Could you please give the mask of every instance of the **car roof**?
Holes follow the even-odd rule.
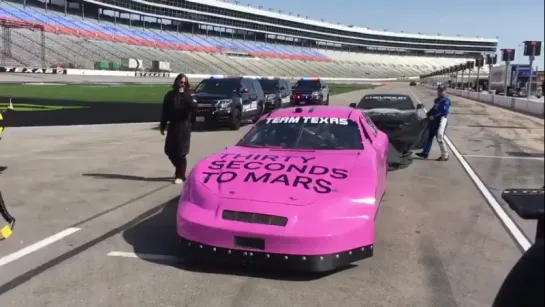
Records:
[[[301,116],[324,117],[336,117],[341,118],[354,119],[352,114],[358,114],[352,112],[357,109],[341,106],[306,106],[304,107],[293,107],[278,109],[269,114],[266,118],[271,118],[293,116]]]
[[[374,93],[370,94],[367,94],[362,97],[373,96],[378,96],[389,97],[387,96],[394,97],[406,97],[410,98],[410,95],[404,94],[386,93]]]
[[[234,80],[241,81],[243,79],[247,79],[247,78],[240,77],[222,76],[220,77],[211,77],[203,79],[203,81],[212,81],[229,80]]]
[[[304,77],[299,79],[297,80],[299,81],[323,81],[318,77]]]

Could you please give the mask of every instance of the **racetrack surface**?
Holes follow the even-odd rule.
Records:
[[[0,306],[188,306],[192,307],[369,306],[464,306],[489,306],[506,274],[520,256],[521,251],[455,157],[446,162],[416,160],[409,168],[389,174],[387,192],[377,219],[374,257],[360,262],[353,267],[325,276],[291,276],[226,268],[188,269],[177,261],[174,219],[176,199],[181,187],[168,183],[172,170],[163,152],[163,140],[153,124],[120,125],[80,127],[14,128],[7,130],[1,142],[0,164],[8,167],[0,176],[0,184],[7,204],[18,221],[13,237],[0,243]],[[535,187],[543,184],[543,159],[517,159],[508,152],[543,150],[543,121],[454,96],[448,136],[493,193],[508,187]],[[241,131],[199,132],[194,133],[190,163],[235,142],[250,127],[246,126]],[[429,109],[433,100],[432,91],[399,85],[373,90],[379,92],[414,93]],[[347,105],[360,99],[364,91],[335,95],[332,104]],[[530,237],[533,224],[518,222]],[[525,125],[524,129],[499,127]],[[435,145],[432,157],[439,156]]]

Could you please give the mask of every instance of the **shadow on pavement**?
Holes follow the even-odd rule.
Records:
[[[474,112],[476,113],[470,112],[461,112],[453,111],[448,113],[450,114],[448,115],[463,115],[480,116],[490,116],[490,114],[488,113],[482,113]]]
[[[174,178],[170,177],[149,177],[135,176],[127,175],[113,174],[91,173],[81,174],[84,176],[92,177],[100,179],[114,179],[125,180],[136,181],[157,182],[168,182],[172,180]]]
[[[161,114],[161,104],[157,103],[110,102],[96,102],[69,100],[61,100],[30,98],[11,98],[15,110],[10,110],[5,113],[3,123],[7,127],[57,126],[82,125],[114,124],[133,123],[159,123]],[[211,132],[219,130],[228,130],[225,126],[218,129],[213,129],[197,124],[192,131],[197,132]],[[3,106],[10,98],[0,96],[0,106]],[[159,130],[158,126],[150,128],[154,130]]]
[[[12,98],[14,109],[7,112],[4,116],[4,122],[7,127],[46,126],[81,125],[104,124],[129,123],[158,122],[160,118],[161,109],[161,105],[156,103],[107,102],[96,102],[65,100],[56,100],[32,98]],[[4,102],[10,99],[5,97],[0,97],[0,102]]]
[[[278,280],[295,281],[308,281],[323,278],[336,272],[315,274],[292,272],[285,272],[230,265],[191,262],[191,264],[185,262],[182,254],[179,248],[179,239],[176,233],[176,214],[179,197],[176,197],[164,205],[160,211],[136,224],[123,232],[123,236],[126,242],[132,245],[134,254],[161,255],[169,257],[175,257],[179,261],[152,260],[147,258],[142,260],[164,265],[169,265],[184,270],[194,272],[210,274],[219,274],[243,276]],[[336,271],[337,272],[355,267],[355,265]]]
[[[481,128],[500,129],[528,129],[527,127],[521,126],[509,126],[491,125],[466,125],[466,127],[473,128]]]
[[[192,132],[208,132],[227,131],[233,131],[228,128],[229,127],[224,126],[216,127],[205,126],[201,124],[194,124],[192,127]],[[155,126],[155,127],[150,128],[150,130],[159,131],[160,127],[159,126]],[[241,127],[241,128],[251,124],[252,123],[246,122],[244,122]]]
[[[209,127],[205,127],[201,125],[194,125],[192,128],[192,132],[214,132],[218,131],[227,130],[226,128],[224,129],[213,129]],[[151,130],[159,131],[160,129],[159,125],[154,127],[152,127]]]

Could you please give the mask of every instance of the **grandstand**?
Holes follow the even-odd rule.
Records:
[[[1,54],[0,66],[17,67],[108,69],[123,69],[121,63],[129,59],[141,60],[139,69],[152,70],[153,61],[169,62],[172,71],[193,74],[311,76],[354,78],[402,78],[418,76],[473,59],[477,54],[496,53],[497,39],[450,37],[386,32],[351,26],[343,26],[221,1],[206,0],[56,0],[43,2],[30,0],[25,2],[11,1],[0,1]]]

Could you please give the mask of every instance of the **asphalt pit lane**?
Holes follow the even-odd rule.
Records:
[[[514,157],[518,157],[537,158],[543,158],[545,157],[545,153],[539,153],[533,152],[535,153],[517,152],[505,152],[510,156]]]
[[[506,126],[488,125],[468,125],[465,127],[478,128],[482,128],[501,129],[522,129],[526,130],[529,128],[522,126]]]

